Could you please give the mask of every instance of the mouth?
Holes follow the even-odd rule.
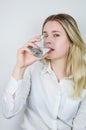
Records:
[[[48,53],[50,53],[54,51],[56,49],[50,48],[49,49]]]

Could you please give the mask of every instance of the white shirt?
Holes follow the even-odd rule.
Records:
[[[66,78],[66,77],[62,79],[58,82],[55,75],[50,66],[50,63],[41,62],[37,62],[27,68],[23,80],[16,81],[13,77],[11,77],[3,97],[2,104],[3,108],[3,112],[6,118],[10,118],[16,115],[23,107],[26,103],[26,107],[24,115],[24,121],[22,125],[22,129],[27,130],[86,130],[86,90],[83,90],[82,94],[82,98],[79,98],[75,100],[71,97],[73,93],[74,89],[74,84],[72,80],[72,78]]]

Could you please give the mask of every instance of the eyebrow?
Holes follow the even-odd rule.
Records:
[[[52,33],[60,32],[59,33],[61,32],[59,31],[53,30]],[[45,33],[47,33],[47,31],[43,31],[43,35]]]

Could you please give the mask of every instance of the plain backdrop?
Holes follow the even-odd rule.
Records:
[[[22,47],[29,39],[37,35],[41,34],[41,28],[45,18],[50,15],[52,14],[61,13],[67,13],[73,16],[77,22],[82,36],[85,41],[86,39],[86,13],[86,0],[0,0],[0,101],[5,88],[6,87],[12,73],[13,68],[16,62],[16,55],[18,48]],[[5,119],[2,114],[1,105],[1,101],[0,104],[0,130],[7,130],[5,129],[12,130],[19,130],[19,124],[22,120],[22,111],[15,117],[11,119]]]

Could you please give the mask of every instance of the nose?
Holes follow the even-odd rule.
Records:
[[[46,42],[51,42],[52,41],[52,37],[51,36],[47,36],[45,39]]]
[[[52,37],[48,36],[44,39],[44,45],[48,45],[52,44],[53,41]]]

